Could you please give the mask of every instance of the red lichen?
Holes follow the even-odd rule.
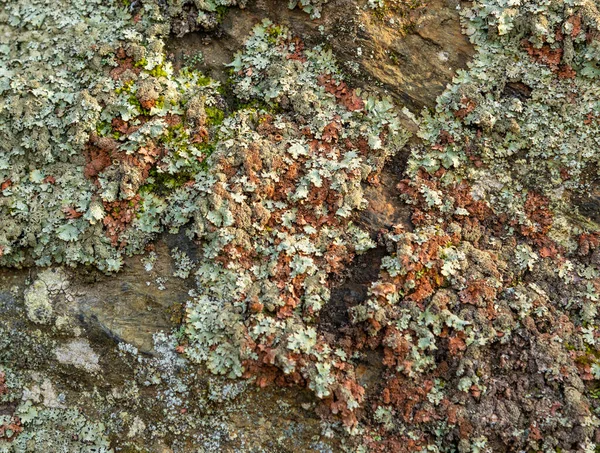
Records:
[[[331,75],[323,75],[318,78],[319,83],[323,86],[328,93],[333,94],[338,102],[350,111],[356,111],[363,110],[365,106],[363,100],[356,94],[354,90],[349,88],[345,82],[338,82],[331,77]]]
[[[19,417],[13,415],[10,420],[0,425],[0,439],[10,442],[14,441],[23,430],[23,426]]]
[[[469,114],[474,111],[477,105],[476,102],[468,98],[464,97],[461,100],[461,105],[462,107],[454,113],[457,118],[463,119]]]
[[[123,232],[125,232],[128,227],[135,218],[140,199],[140,195],[136,195],[135,197],[129,200],[120,200],[112,202],[103,202],[106,213],[106,215],[103,220],[103,223],[106,228],[106,235],[110,239],[113,246],[118,246],[123,247],[127,244],[120,237]]]
[[[528,54],[537,62],[546,65],[554,72],[558,72],[563,53],[563,48],[553,48],[546,44],[539,48],[534,47],[532,43],[527,39],[522,39],[521,44]]]

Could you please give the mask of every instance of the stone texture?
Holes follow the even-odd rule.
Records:
[[[320,19],[311,20],[301,11],[288,9],[285,1],[273,0],[257,0],[241,10],[235,9],[230,10],[218,31],[210,33],[195,33],[172,39],[170,43],[170,50],[180,65],[185,54],[192,54],[198,50],[203,52],[205,60],[199,67],[215,78],[223,81],[227,78],[222,66],[230,62],[234,53],[241,48],[245,38],[255,24],[266,18],[288,27],[308,45],[324,43],[329,46],[348,72],[355,86],[370,87],[374,84],[394,96],[399,102],[415,112],[425,106],[432,107],[436,98],[451,80],[457,69],[465,67],[474,50],[472,46],[461,32],[459,17],[460,2],[456,0],[435,0],[420,4],[405,18],[395,17],[394,23],[381,18],[371,9],[366,7],[367,0],[333,0],[324,6]]]

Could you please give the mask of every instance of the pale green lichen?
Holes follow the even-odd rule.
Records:
[[[99,360],[99,356],[92,348],[86,339],[74,339],[55,349],[55,355],[58,362],[64,365],[70,365],[88,372],[96,372],[100,371]]]
[[[521,224],[534,226],[523,210],[529,192],[535,192],[548,198],[557,215],[555,222],[560,222],[562,217],[574,218],[572,198],[574,193],[585,193],[598,174],[598,154],[594,150],[599,146],[600,128],[597,118],[600,113],[599,89],[595,67],[600,56],[595,41],[589,41],[586,29],[595,27],[598,14],[590,2],[567,1],[540,5],[534,2],[525,2],[519,6],[511,6],[502,2],[479,2],[464,11],[465,31],[478,50],[468,70],[459,70],[452,85],[439,98],[434,112],[424,112],[420,125],[420,137],[437,147],[435,154],[425,149],[414,153],[410,166],[413,174],[420,166],[432,173],[441,168],[447,170],[444,182],[466,180],[472,182],[475,197],[488,201],[498,212],[503,211]],[[564,237],[563,228],[551,233],[567,248],[573,249],[576,244]]]
[[[50,322],[53,311],[53,308],[49,298],[48,290],[45,284],[42,280],[36,280],[27,290],[24,294],[28,318],[35,323],[46,324]]]
[[[481,0],[463,10],[463,25],[477,51],[468,69],[460,71],[431,111],[425,111],[419,120],[419,136],[425,145],[412,148],[405,180],[399,184],[403,200],[411,206],[414,229],[408,231],[399,224],[384,236],[389,255],[382,259],[380,279],[372,284],[367,300],[351,309],[355,324],[371,332],[372,340],[383,347],[388,387],[376,405],[375,420],[392,437],[407,436],[431,451],[510,451],[514,449],[595,451],[599,418],[586,394],[596,386],[597,356],[597,225],[578,214],[574,201],[598,184],[598,110],[597,53],[598,13],[593,2],[512,2]],[[519,394],[499,391],[519,381]],[[512,417],[499,408],[515,407],[520,416]],[[440,401],[451,402],[452,410],[439,405]],[[373,445],[386,446],[386,438]]]
[[[39,274],[34,282],[27,289],[24,294],[25,306],[29,320],[39,324],[50,324],[56,315],[54,312],[54,303],[57,296],[70,297],[67,293],[69,282],[63,270],[59,268],[45,270]]]
[[[7,442],[0,439],[0,452],[12,453],[28,451],[58,451],[68,453],[110,453],[114,451],[110,446],[105,427],[102,423],[91,422],[76,409],[47,408],[38,406],[28,400],[21,403],[15,410],[15,414],[19,419],[23,429],[14,440]],[[3,422],[7,416],[1,415],[0,422]]]
[[[289,8],[292,9],[296,7],[301,8],[305,12],[309,14],[311,18],[315,19],[321,17],[321,13],[322,7],[330,0],[289,0]]]
[[[164,191],[177,189],[199,171],[205,156],[210,153],[211,131],[202,131],[204,108],[219,111],[217,84],[193,71],[182,71],[175,76],[163,53],[163,39],[169,27],[156,4],[145,3],[133,21],[128,10],[116,3],[82,2],[55,3],[51,6],[34,2],[12,2],[0,14],[0,63],[3,69],[0,75],[0,130],[5,137],[0,158],[1,210],[3,220],[0,230],[0,265],[23,265],[33,260],[37,265],[91,263],[106,271],[117,271],[122,264],[121,254],[136,251],[156,233],[162,230],[161,217],[167,203]],[[164,122],[175,117],[187,116],[186,121]],[[171,229],[185,222],[179,215]],[[117,243],[128,247],[121,250],[115,247]],[[151,121],[139,120],[149,114]]]
[[[220,141],[208,162],[215,174],[201,186],[209,195],[199,199],[194,216],[194,232],[203,239],[203,261],[197,272],[197,296],[188,305],[186,329],[191,346],[185,351],[193,358],[207,362],[210,369],[218,373],[242,376],[245,361],[253,362],[258,359],[256,344],[266,343],[264,347],[273,351],[269,362],[288,374],[300,372],[320,398],[330,395],[335,382],[331,362],[339,360],[325,344],[314,347],[316,339],[313,323],[330,298],[327,275],[352,254],[363,252],[373,245],[366,234],[348,221],[349,216],[366,205],[361,184],[368,176],[379,172],[387,158],[398,150],[407,140],[390,103],[370,96],[364,99],[344,85],[330,53],[320,48],[302,51],[286,29],[266,21],[257,27],[231,65],[234,71],[234,91],[241,100],[258,100],[276,111],[245,109],[225,120],[220,130]],[[292,356],[294,352],[317,357],[316,363],[298,366]]]

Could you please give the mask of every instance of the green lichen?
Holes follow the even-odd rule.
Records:
[[[435,107],[416,118],[421,143],[412,147],[405,178],[398,187],[412,215],[412,225],[395,225],[378,237],[388,251],[367,296],[349,309],[352,325],[337,333],[323,332],[320,317],[330,307],[333,276],[341,274],[355,256],[375,247],[375,241],[352,221],[368,203],[364,189],[408,140],[391,101],[348,87],[326,45],[306,50],[287,28],[265,21],[257,26],[231,64],[230,90],[236,110],[229,111],[218,83],[191,68],[175,72],[163,49],[167,34],[215,28],[227,7],[244,2],[225,1],[132,3],[12,1],[0,14],[0,163],[0,266],[92,264],[105,271],[119,271],[126,255],[140,252],[158,233],[182,230],[200,245],[197,260],[174,248],[175,277],[196,280],[177,339],[183,356],[175,355],[175,338],[161,336],[158,358],[141,358],[132,347],[120,346],[136,375],[110,398],[129,400],[144,388],[157,386],[156,404],[166,418],[151,421],[154,432],[179,434],[172,422],[193,408],[180,430],[194,430],[207,399],[193,406],[191,361],[204,363],[211,372],[232,377],[253,376],[261,386],[277,381],[306,386],[373,449],[389,452],[408,444],[415,450],[477,452],[495,449],[592,451],[595,447],[597,418],[598,347],[599,237],[596,223],[578,212],[574,202],[595,188],[598,176],[598,23],[600,17],[593,2],[476,1],[462,12],[464,30],[476,47],[475,57],[439,98]],[[33,448],[72,451],[109,451],[104,425],[63,404],[51,406],[16,397],[10,383],[11,414],[1,418],[5,451]],[[77,336],[81,333],[68,318],[74,297],[64,276],[49,269],[39,274],[23,295],[27,319],[39,328]],[[92,379],[100,370],[100,358],[84,339],[48,340],[28,353],[56,359],[62,368],[83,370]],[[380,393],[366,396],[358,374],[370,348],[381,352]],[[121,412],[119,416],[135,438],[150,423]],[[317,18],[324,1],[290,2]],[[0,354],[8,364],[16,358],[6,342]],[[207,400],[221,402],[229,400],[215,389]],[[25,345],[29,338],[13,330],[11,335]],[[371,7],[384,8],[388,2],[369,2]]]
[[[168,203],[166,189],[177,189],[205,167],[202,162],[212,150],[213,129],[224,117],[217,84],[196,71],[182,71],[176,76],[163,54],[163,41],[168,25],[157,6],[148,2],[139,12],[137,23],[117,5],[96,5],[88,2],[53,5],[54,10],[43,10],[40,4],[12,2],[0,18],[2,29],[2,64],[5,68],[0,85],[3,101],[0,117],[0,129],[6,137],[0,162],[0,180],[3,188],[0,207],[4,221],[0,231],[0,263],[6,265],[65,263],[93,264],[106,271],[119,269],[122,254],[137,251],[156,233],[162,230],[161,214]],[[40,53],[18,43],[26,41],[41,42],[45,53],[41,64]],[[62,19],[49,13],[64,9],[71,13]],[[147,190],[153,184],[160,186],[155,194]],[[43,29],[38,29],[37,19],[45,21]],[[51,67],[46,61],[56,61]]]
[[[598,147],[596,51],[597,10],[590,2],[528,2],[478,1],[462,12],[464,30],[478,49],[468,69],[459,72],[431,112],[425,110],[418,121],[423,146],[413,146],[405,179],[399,184],[403,200],[411,207],[414,230],[408,231],[399,224],[384,236],[389,255],[383,258],[379,280],[372,284],[367,301],[352,308],[354,325],[370,332],[374,343],[383,347],[387,389],[376,405],[376,422],[389,434],[369,443],[383,449],[391,439],[411,438],[423,448],[439,451],[509,451],[513,449],[594,451],[594,429],[600,422],[591,411],[585,383],[597,380],[597,260],[592,258],[598,227],[577,215],[575,201],[595,184],[598,168]],[[517,419],[499,412],[499,389],[519,380],[521,393],[504,392],[500,398],[520,411]],[[438,388],[430,386],[441,370],[446,384]],[[452,410],[439,404],[452,401]],[[515,350],[528,350],[521,356]],[[554,412],[543,408],[562,408]]]
[[[214,373],[242,376],[246,364],[260,363],[260,349],[273,351],[268,363],[288,374],[301,373],[319,398],[331,395],[336,381],[332,362],[340,359],[317,339],[313,324],[330,298],[326,274],[335,271],[335,260],[342,261],[373,246],[367,235],[349,222],[352,212],[365,207],[361,184],[369,175],[378,173],[386,159],[397,151],[406,140],[406,134],[400,127],[391,103],[371,97],[364,99],[344,86],[330,53],[319,47],[297,53],[288,30],[265,21],[257,27],[231,65],[234,71],[233,91],[242,102],[256,100],[260,103],[277,107],[274,113],[254,108],[241,109],[224,121],[219,133],[220,141],[209,159],[214,173],[208,198],[198,201],[193,228],[196,236],[203,238],[204,259],[197,272],[197,296],[188,305],[186,331],[191,347],[185,350],[191,358],[205,362]],[[295,354],[317,357],[314,363],[296,364]],[[364,156],[353,143],[362,143]],[[346,402],[352,407],[352,397],[348,394]],[[344,93],[336,98],[338,88]]]
[[[76,409],[48,408],[39,407],[26,400],[16,408],[15,413],[23,425],[23,430],[11,443],[5,443],[0,440],[0,451],[8,453],[27,451],[58,451],[70,453],[110,453],[114,451],[110,446],[105,426],[101,423],[91,422]]]

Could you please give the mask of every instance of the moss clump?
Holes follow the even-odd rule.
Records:
[[[207,117],[207,124],[213,126],[217,126],[223,123],[224,117],[225,119],[225,114],[224,110],[214,107],[208,107],[205,109]]]

